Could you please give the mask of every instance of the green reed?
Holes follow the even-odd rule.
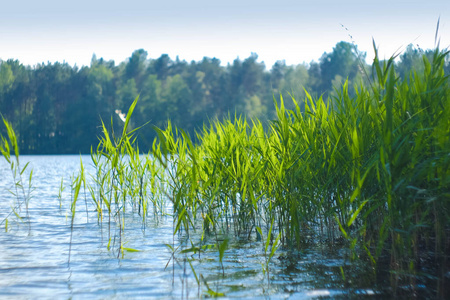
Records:
[[[19,149],[16,135],[11,124],[7,120],[2,117],[7,133],[7,138],[0,134],[1,141],[0,142],[0,152],[10,167],[12,178],[14,185],[13,190],[9,190],[15,199],[15,203],[13,204],[11,212],[8,213],[4,219],[0,221],[0,225],[5,223],[5,231],[8,231],[8,218],[13,214],[21,221],[23,220],[20,214],[23,206],[25,206],[25,212],[29,230],[31,230],[29,215],[29,202],[32,197],[32,193],[34,189],[32,186],[32,182],[33,170],[30,170],[28,178],[24,178],[24,174],[28,167],[29,163],[26,163],[25,166],[21,167],[19,157]],[[12,152],[14,157],[10,157]]]
[[[138,101],[136,97],[130,108],[123,126],[123,130],[118,137],[114,131],[113,123],[111,120],[111,132],[102,121],[102,135],[99,139],[99,143],[95,151],[91,149],[91,161],[95,169],[95,174],[86,174],[82,162],[80,162],[80,173],[73,178],[72,189],[74,193],[72,199],[72,228],[77,198],[82,185],[84,191],[88,190],[92,204],[97,214],[97,220],[101,225],[107,217],[108,229],[108,238],[107,249],[113,249],[117,238],[118,244],[117,257],[124,256],[124,251],[132,252],[139,251],[133,248],[125,247],[124,232],[126,224],[127,213],[136,214],[142,219],[142,228],[145,229],[146,220],[150,210],[155,217],[165,213],[163,197],[158,194],[164,181],[164,175],[156,160],[152,159],[150,155],[140,156],[140,151],[135,142],[135,133],[139,128],[129,130],[130,118]],[[88,219],[88,210],[86,202],[86,216]]]
[[[165,129],[155,128],[158,136],[148,156],[140,157],[133,130],[127,129],[137,98],[129,109],[122,133],[117,137],[102,122],[103,134],[97,149],[90,154],[96,171],[90,182],[86,181],[100,223],[108,216],[109,236],[108,249],[111,242],[111,223],[118,230],[119,244],[118,255],[126,250],[122,237],[128,209],[140,216],[144,227],[151,206],[155,218],[164,213],[164,198],[172,202],[173,234],[180,236],[182,242],[166,246],[172,251],[171,261],[175,267],[176,255],[197,254],[213,249],[218,250],[221,275],[226,275],[223,260],[226,250],[238,241],[261,243],[265,259],[263,270],[270,284],[269,264],[278,247],[289,249],[301,249],[313,243],[325,242],[331,244],[344,243],[353,259],[365,259],[372,263],[375,272],[380,268],[390,268],[394,283],[421,272],[421,258],[432,255],[432,268],[445,267],[449,250],[450,208],[450,86],[443,68],[448,52],[435,49],[431,62],[423,56],[424,71],[419,74],[412,69],[409,78],[401,81],[395,72],[393,58],[380,62],[374,45],[375,55],[372,80],[369,86],[362,85],[349,87],[347,81],[328,99],[314,98],[307,92],[302,102],[292,99],[294,109],[286,109],[283,97],[274,101],[277,118],[264,128],[261,122],[236,116],[214,121],[197,132],[195,138],[168,122]],[[82,183],[80,177],[75,177],[75,188]],[[202,277],[193,271],[198,283]],[[192,269],[192,256],[188,261]]]
[[[424,72],[419,75],[412,69],[410,77],[402,81],[396,76],[392,57],[381,63],[376,54],[373,81],[369,87],[355,86],[355,96],[350,96],[348,83],[344,83],[330,99],[313,99],[307,92],[303,110],[294,98],[294,110],[286,110],[282,96],[276,105],[277,117],[265,132],[258,119],[249,123],[241,117],[212,122],[196,135],[196,145],[184,131],[172,127],[169,122],[166,130],[158,130],[160,151],[154,154],[165,166],[170,177],[169,198],[173,203],[176,217],[174,233],[184,230],[188,236],[193,229],[202,232],[201,238],[191,244],[203,244],[206,237],[213,238],[219,250],[220,240],[228,236],[250,240],[273,240],[273,231],[278,231],[282,247],[301,248],[308,242],[306,238],[313,229],[322,239],[333,243],[344,237],[354,258],[364,255],[376,266],[381,261],[388,261],[391,269],[416,274],[421,257],[431,249],[435,260],[443,262],[449,249],[450,209],[450,86],[443,68],[448,52],[435,50],[432,61],[423,56]]]

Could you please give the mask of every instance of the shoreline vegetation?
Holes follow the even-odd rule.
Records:
[[[88,212],[88,202],[95,207],[99,223],[107,222],[109,230],[108,249],[120,256],[140,250],[125,246],[128,213],[139,215],[144,228],[148,217],[159,218],[167,215],[164,202],[169,201],[173,208],[173,234],[182,240],[167,246],[173,254],[167,265],[183,258],[188,262],[199,285],[203,285],[210,296],[221,296],[220,291],[213,291],[193,267],[204,251],[218,251],[221,276],[227,276],[222,262],[231,241],[258,242],[263,245],[265,260],[261,267],[266,284],[270,285],[270,263],[279,248],[297,252],[312,243],[322,242],[347,248],[349,260],[369,262],[373,271],[373,285],[377,284],[381,274],[389,274],[391,296],[420,296],[444,298],[450,294],[448,273],[450,266],[450,82],[445,70],[449,52],[438,48],[421,56],[422,66],[411,68],[406,76],[399,77],[393,58],[380,62],[374,43],[375,57],[371,76],[366,78],[368,83],[352,84],[347,80],[334,87],[334,91],[325,96],[315,96],[305,90],[303,98],[274,98],[275,119],[265,124],[256,117],[230,116],[222,120],[215,119],[192,134],[168,121],[164,127],[152,126],[156,133],[150,153],[142,157],[137,137],[141,127],[133,128],[132,114],[139,109],[139,96],[131,103],[122,126],[111,123],[110,129],[102,122],[102,134],[97,148],[91,150],[91,158],[97,172],[89,177],[81,164],[81,171],[72,178],[71,208],[72,224],[76,213]],[[408,290],[401,290],[400,286],[409,286]],[[341,269],[344,282],[346,273]],[[86,204],[77,203],[83,198]],[[418,287],[425,285],[426,291]]]

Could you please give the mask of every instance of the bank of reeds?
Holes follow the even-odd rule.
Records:
[[[159,138],[153,145],[152,154],[141,158],[133,137],[134,131],[127,131],[130,117],[137,99],[128,112],[122,135],[117,139],[103,126],[104,135],[91,158],[98,171],[93,179],[96,184],[88,186],[101,221],[106,213],[109,220],[114,219],[122,237],[125,211],[130,208],[140,214],[144,225],[150,203],[155,214],[162,212],[162,198],[169,199],[173,203],[174,235],[182,232],[188,242],[178,249],[180,253],[198,253],[213,246],[219,251],[221,261],[231,238],[235,239],[262,242],[266,259],[263,269],[269,279],[269,262],[278,246],[294,249],[301,249],[311,243],[346,243],[353,259],[366,259],[372,263],[375,270],[389,268],[394,281],[407,278],[414,284],[415,275],[431,272],[439,279],[436,289],[442,295],[445,288],[442,281],[449,265],[450,241],[450,87],[443,68],[448,52],[435,49],[431,62],[423,56],[424,72],[419,74],[412,70],[409,77],[402,81],[396,76],[393,60],[381,61],[375,56],[371,84],[351,87],[345,82],[330,99],[312,98],[307,92],[304,100],[292,99],[295,109],[285,109],[283,96],[275,102],[277,117],[265,131],[260,121],[236,117],[206,124],[194,139],[169,123],[166,129],[156,129]],[[120,253],[125,249],[120,239]]]
[[[335,91],[337,95],[329,99],[314,99],[307,93],[302,106],[294,99],[295,110],[286,110],[282,96],[276,105],[277,117],[266,132],[258,120],[249,121],[241,117],[213,122],[196,135],[196,144],[183,130],[172,128],[171,124],[164,130],[158,130],[161,151],[154,151],[154,155],[165,165],[170,176],[168,194],[173,204],[176,217],[175,233],[181,228],[187,232],[196,229],[203,233],[200,240],[191,241],[193,245],[203,244],[206,236],[212,237],[218,245],[228,236],[250,240],[273,239],[278,235],[282,246],[297,249],[311,242],[310,234],[313,230],[320,237],[313,242],[326,241],[332,243],[346,241],[353,257],[365,257],[376,267],[390,268],[394,281],[423,271],[437,272],[441,265],[440,274],[428,274],[443,279],[450,250],[450,85],[443,68],[447,52],[436,49],[431,62],[423,56],[424,72],[420,74],[411,69],[410,77],[401,82],[395,72],[393,58],[382,62],[376,56],[373,66],[373,79],[370,85],[350,87],[345,83]],[[355,88],[355,96],[350,96],[349,88]],[[442,285],[436,288],[442,292]]]

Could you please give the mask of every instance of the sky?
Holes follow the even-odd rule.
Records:
[[[267,0],[229,0],[225,1],[203,0],[165,0],[161,1],[147,0],[78,0],[74,1],[54,0],[0,0],[0,60],[17,59],[22,63],[31,66],[41,63],[66,62],[76,66],[90,65],[93,54],[106,60],[113,60],[118,64],[128,59],[134,50],[141,49],[148,51],[148,57],[156,59],[162,54],[188,61],[198,61],[205,57],[217,57],[224,66],[237,58],[245,59],[255,52],[268,69],[278,60],[284,60],[289,65],[318,61],[324,52],[330,52],[339,41],[354,42],[360,51],[367,52],[367,63],[373,60],[372,38],[376,42],[381,58],[388,58],[398,50],[404,49],[411,43],[423,49],[434,48],[436,27],[440,18],[439,32],[441,48],[450,47],[450,0],[443,0],[337,1]]]

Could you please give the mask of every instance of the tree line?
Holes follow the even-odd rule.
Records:
[[[121,118],[135,98],[140,94],[140,99],[132,119],[134,127],[148,124],[139,130],[138,141],[141,150],[148,151],[156,134],[152,126],[164,128],[168,119],[194,136],[196,130],[201,129],[204,123],[236,114],[243,115],[249,118],[258,118],[264,122],[275,118],[276,113],[273,101],[282,94],[285,98],[293,96],[301,103],[306,91],[316,97],[332,98],[334,93],[333,86],[347,80],[350,86],[371,80],[371,69],[366,63],[366,53],[359,51],[354,44],[339,41],[330,53],[325,52],[318,61],[307,64],[288,65],[283,61],[277,61],[268,71],[264,63],[258,61],[257,53],[242,60],[238,58],[224,67],[219,59],[206,57],[199,61],[187,62],[178,58],[172,60],[166,53],[155,59],[150,58],[144,49],[135,50],[129,59],[117,65],[112,61],[107,61],[94,55],[89,66],[78,67],[59,62],[26,66],[14,59],[0,61],[0,114],[11,122],[18,135],[19,146],[23,154],[54,154],[87,153],[98,143],[101,121],[109,128],[113,122],[113,130],[121,130]],[[422,68],[422,53],[432,53],[410,46],[398,57],[397,64],[398,76],[405,76],[412,67]],[[446,61],[446,73],[450,73],[450,63]]]

